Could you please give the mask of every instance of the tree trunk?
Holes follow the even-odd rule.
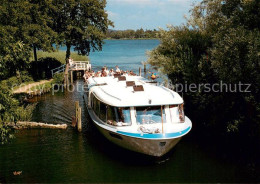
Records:
[[[37,61],[37,49],[35,45],[33,45],[34,56],[34,60]]]
[[[68,60],[71,54],[70,50],[71,48],[71,44],[70,43],[66,43],[67,50],[66,53],[66,63],[68,63]]]

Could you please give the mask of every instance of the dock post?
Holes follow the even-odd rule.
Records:
[[[68,75],[69,68],[69,64],[66,64],[66,68],[64,74],[64,87],[67,88],[69,84]]]
[[[82,129],[81,114],[81,107],[79,105],[79,101],[76,101],[75,104],[76,112],[76,116],[77,128],[80,133]]]
[[[141,67],[139,67],[139,75],[140,77],[142,72],[141,71]]]
[[[71,84],[72,86],[73,82],[73,70],[70,71]]]
[[[79,107],[78,112],[78,116],[77,127],[79,132],[83,131],[82,130],[82,126],[81,117],[81,107]]]

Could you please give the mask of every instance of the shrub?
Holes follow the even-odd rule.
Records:
[[[56,73],[53,78],[54,79],[53,82],[55,84],[62,84],[64,80],[64,73]]]
[[[44,58],[40,58],[36,63],[35,61],[31,63],[30,72],[32,75],[34,79],[34,80],[45,79],[47,78],[48,79],[52,78],[51,70],[58,67],[62,65],[61,62],[54,58],[48,57]]]
[[[29,71],[23,71],[19,74],[21,75],[21,80],[24,84],[24,82],[29,82],[33,81],[33,80],[32,76],[27,72]]]

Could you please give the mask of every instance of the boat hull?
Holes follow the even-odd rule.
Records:
[[[110,128],[106,126],[97,118],[92,109],[88,106],[87,102],[86,101],[86,106],[89,114],[92,120],[99,131],[110,141],[116,144],[117,145],[129,150],[156,157],[160,157],[167,153],[168,152],[180,141],[182,136],[183,136],[190,131],[191,127],[187,128],[186,131],[178,132],[177,134],[179,135],[173,135],[176,137],[167,137],[166,135],[162,134],[149,134],[139,135],[139,137],[137,137],[129,135],[128,136],[126,132],[119,132],[114,128]],[[151,136],[157,136],[157,138],[146,138],[144,137],[149,137]],[[87,96],[83,96],[87,99]]]
[[[101,127],[97,125],[96,125],[98,129],[107,139],[116,144],[126,149],[144,154],[152,156],[158,157],[162,156],[168,152],[180,141],[181,137],[169,139],[144,139],[131,137],[116,133],[117,132],[112,132]]]

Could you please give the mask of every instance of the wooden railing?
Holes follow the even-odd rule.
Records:
[[[74,64],[73,65],[69,67],[69,70],[77,71],[80,70],[91,70],[91,65],[89,61],[74,61]],[[52,77],[55,75],[53,74],[64,72],[66,68],[66,64],[62,65],[61,66],[51,70]]]
[[[70,66],[70,70],[85,70],[83,71],[87,70],[90,70],[91,68],[91,63],[90,65],[89,61],[74,61],[74,65]]]
[[[53,78],[54,74],[64,72],[66,67],[66,64],[62,65],[61,66],[51,70],[52,76]]]

